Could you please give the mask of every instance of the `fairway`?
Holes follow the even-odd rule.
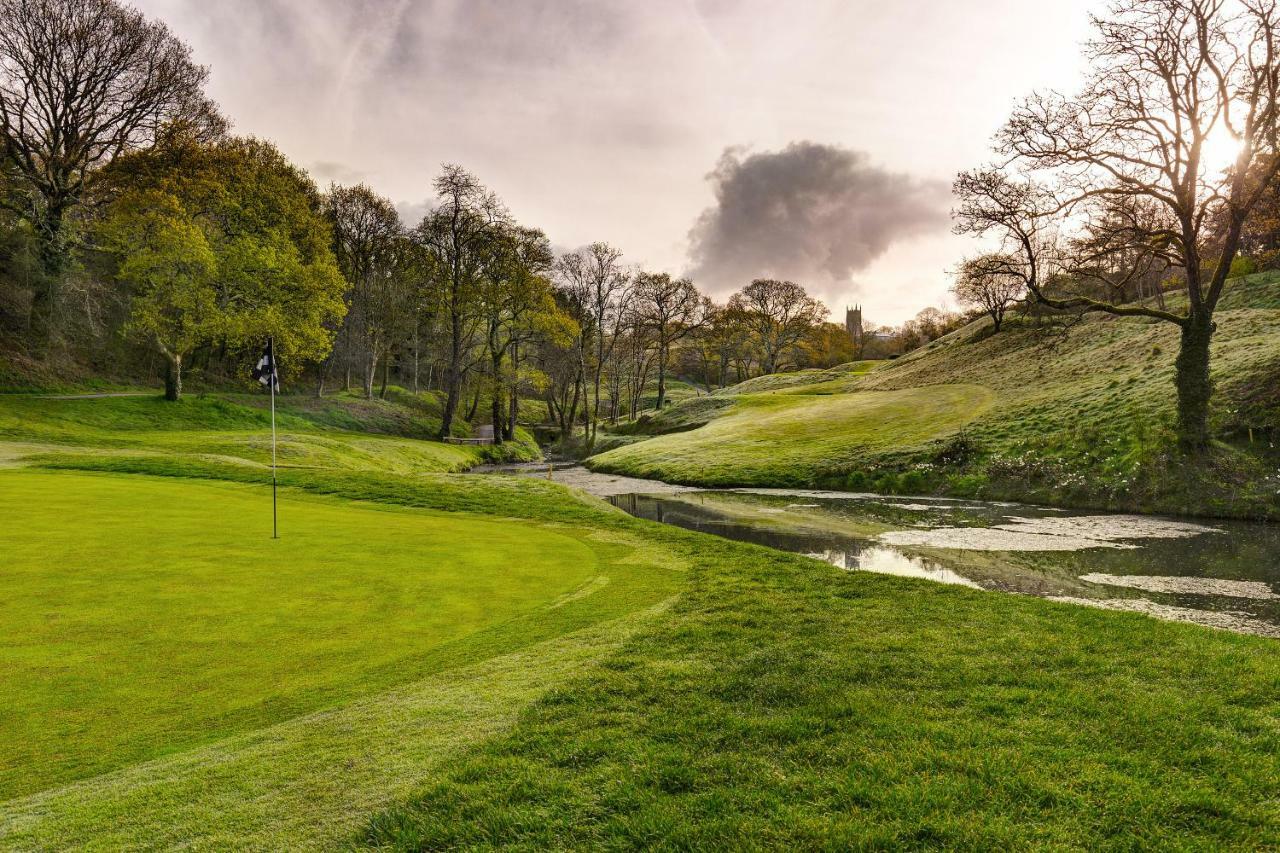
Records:
[[[282,493],[282,540],[271,541],[270,492],[265,488],[152,479],[0,470],[1,554],[0,631],[7,639],[0,665],[0,800],[210,742],[421,677],[450,664],[448,650],[465,638],[493,634],[488,654],[519,646],[521,637],[501,637],[500,625],[567,596],[598,574],[601,547],[540,525],[390,508]],[[472,647],[467,662],[485,656]]]
[[[742,395],[734,409],[696,430],[665,435],[603,453],[590,461],[593,468],[627,475],[714,486],[743,485],[809,485],[817,470],[850,466],[873,452],[900,447],[914,447],[957,431],[985,411],[995,395],[983,386],[955,384],[901,390],[832,394],[820,384],[775,392]]]

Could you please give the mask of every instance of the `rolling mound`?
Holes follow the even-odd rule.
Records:
[[[1176,454],[1172,430],[1175,399],[1172,381],[1179,331],[1169,323],[1100,315],[1051,319],[1015,318],[997,335],[985,317],[896,361],[761,378],[718,392],[716,399],[736,401],[732,407],[702,407],[700,427],[676,407],[653,421],[685,421],[687,430],[625,445],[593,457],[587,464],[598,470],[706,486],[800,486],[1023,499],[1084,506],[1269,518],[1280,513],[1271,438],[1280,426],[1280,274],[1270,273],[1235,280],[1224,298],[1213,346],[1213,376],[1216,388],[1213,427],[1218,442],[1209,456],[1192,461]]]

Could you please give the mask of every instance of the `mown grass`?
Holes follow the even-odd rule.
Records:
[[[0,600],[0,618],[12,623],[0,666],[29,665],[19,704],[87,695],[116,729],[85,719],[62,738],[72,748],[140,736],[117,771],[95,774],[82,750],[77,780],[0,802],[0,846],[20,848],[175,846],[294,849],[343,844],[397,848],[687,848],[1012,847],[1265,849],[1280,844],[1280,660],[1271,641],[1117,613],[836,569],[820,562],[632,519],[596,500],[542,480],[396,471],[379,466],[282,469],[285,540],[267,540],[265,470],[235,458],[94,441],[115,433],[102,423],[73,442],[6,432],[26,446],[12,458],[31,470],[0,471],[0,495],[20,516],[3,535],[20,548],[22,607]],[[529,608],[489,612],[509,558],[518,574],[541,567],[554,590],[523,586]],[[451,601],[469,634],[431,639],[435,599]],[[127,698],[157,690],[159,714],[133,716]],[[16,758],[42,773],[65,756]],[[174,668],[190,665],[161,684],[147,667]],[[55,750],[60,740],[39,730],[27,739]],[[284,566],[269,547],[303,548]],[[309,544],[293,541],[295,520],[307,522]],[[434,595],[430,576],[462,580]],[[226,590],[217,574],[223,561],[238,583]],[[5,737],[3,748],[18,756],[25,742]],[[7,497],[21,479],[34,493]],[[585,548],[596,567],[577,568]],[[836,397],[798,394],[801,404]]]
[[[589,464],[609,472],[709,485],[801,485],[901,493],[935,493],[1029,500],[1066,505],[1259,518],[1280,517],[1280,476],[1272,446],[1280,431],[1280,273],[1234,280],[1223,301],[1213,346],[1213,377],[1217,387],[1212,422],[1219,441],[1206,456],[1190,460],[1176,451],[1172,427],[1174,412],[1173,364],[1179,331],[1168,323],[1101,316],[1038,323],[1017,317],[998,335],[982,320],[899,360],[868,369],[863,365],[756,380],[720,393],[716,398],[738,403],[731,409],[677,407],[663,417],[686,425],[682,433],[627,444],[595,457]],[[890,445],[860,438],[866,422],[852,413],[875,404],[874,392],[920,393],[942,387],[986,389],[991,402],[974,412],[967,397],[956,395],[957,411],[940,420],[935,435]],[[756,422],[747,415],[762,397],[791,398],[771,405],[793,412],[792,420]],[[813,398],[824,395],[846,401],[843,411]],[[827,441],[827,432],[848,434],[846,443]],[[791,421],[818,425],[793,430]],[[922,408],[922,420],[935,415]]]
[[[12,797],[295,716],[318,707],[419,677],[436,667],[439,649],[553,602],[603,573],[614,554],[566,530],[350,505],[287,495],[282,508],[285,536],[271,540],[269,491],[234,486],[85,475],[0,471],[0,510],[7,522],[0,536],[6,592],[0,631],[24,641],[7,655],[0,683],[0,728],[9,734],[0,750],[0,798]]]
[[[284,804],[291,808],[290,837],[310,826],[349,831],[353,818],[401,793],[429,767],[407,765],[404,755],[440,756],[508,722],[517,707],[571,672],[563,654],[586,666],[629,629],[622,622],[590,641],[539,647],[586,629],[629,618],[669,597],[677,587],[681,564],[626,532],[551,523],[542,511],[551,484],[513,496],[497,478],[489,501],[543,517],[524,521],[410,509],[390,491],[376,504],[356,481],[327,484],[342,500],[286,488],[282,493],[283,538],[270,540],[270,489],[212,482],[26,469],[0,472],[0,509],[9,523],[0,535],[6,596],[0,616],[9,645],[0,668],[0,801],[0,846],[75,846],[109,837],[138,842],[160,825],[175,842],[258,833],[288,847],[271,815]],[[406,739],[373,746],[319,711],[348,705],[363,702],[354,720],[382,719]],[[445,672],[516,654],[546,671],[510,682],[512,664],[501,663],[480,682],[451,686]],[[421,477],[365,476],[451,510],[460,506]],[[428,685],[471,692],[474,708],[444,710]],[[449,724],[434,732],[402,717],[411,707],[430,707]],[[361,780],[352,794],[316,756],[340,758]],[[565,517],[614,516],[600,504],[570,499]],[[84,455],[61,460],[114,461],[131,458]],[[214,803],[234,803],[226,817],[213,817]],[[249,784],[258,786],[260,801],[240,800]],[[209,762],[192,760],[203,749]]]
[[[1015,597],[838,570],[801,558],[687,534],[667,534],[671,547],[695,564],[686,592],[663,620],[631,641],[594,672],[541,698],[514,729],[450,764],[447,774],[405,803],[372,819],[358,842],[379,849],[852,849],[877,848],[1266,849],[1280,843],[1280,815],[1273,782],[1280,771],[1280,728],[1276,727],[1280,661],[1269,641]]]

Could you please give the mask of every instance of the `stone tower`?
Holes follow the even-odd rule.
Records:
[[[846,329],[853,343],[857,346],[862,345],[864,332],[862,322],[862,314],[860,305],[852,309],[846,308]]]

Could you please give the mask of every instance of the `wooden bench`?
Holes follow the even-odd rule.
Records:
[[[446,443],[468,445],[490,445],[494,444],[494,427],[491,425],[482,425],[476,428],[476,437],[468,438],[445,437]]]

